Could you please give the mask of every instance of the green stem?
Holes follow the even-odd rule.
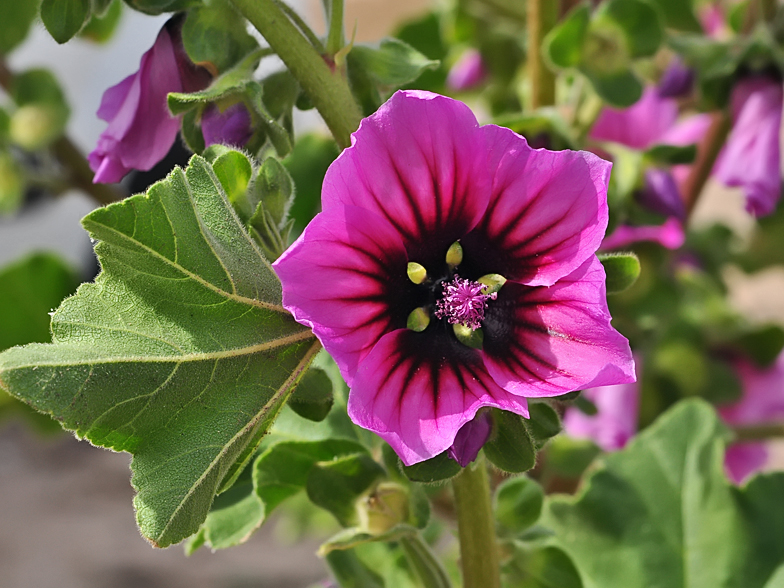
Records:
[[[733,427],[733,431],[737,441],[759,441],[774,438],[779,438],[784,437],[784,423],[773,423],[757,425]]]
[[[555,104],[555,77],[553,73],[544,62],[542,55],[542,46],[544,38],[557,22],[559,0],[527,0],[527,24],[528,40],[527,65],[531,91],[531,108],[536,109],[543,106],[549,106]]]
[[[441,563],[427,544],[423,540],[419,534],[408,537],[404,537],[399,541],[412,567],[421,581],[424,588],[451,588],[451,583],[448,576]]]
[[[319,53],[323,54],[325,50],[323,43],[296,11],[291,8],[284,0],[276,0],[276,4],[281,10],[288,17]]]
[[[296,78],[319,112],[341,148],[350,146],[350,134],[358,128],[362,115],[342,71],[331,64],[320,54],[281,10],[274,0],[230,0],[234,5],[251,23],[258,30]]]
[[[731,128],[731,119],[725,111],[718,111],[711,114],[712,120],[703,140],[698,146],[697,156],[683,187],[683,197],[688,219],[693,211],[700,195]]]
[[[458,523],[463,579],[463,588],[501,588],[499,554],[493,516],[488,475],[484,457],[480,455],[477,460],[466,468],[452,480]]]
[[[345,45],[344,28],[344,4],[343,0],[330,0],[328,13],[329,27],[326,50],[329,55],[333,56]]]

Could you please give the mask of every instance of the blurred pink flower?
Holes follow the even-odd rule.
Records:
[[[719,408],[719,413],[726,423],[733,426],[751,426],[784,421],[784,354],[783,352],[772,366],[766,369],[760,369],[747,361],[738,361],[735,366],[743,387],[743,397],[732,405]],[[768,463],[769,453],[766,442],[743,442],[730,445],[726,452],[725,468],[729,477],[736,483],[740,483]]]
[[[97,148],[87,157],[91,168],[95,173],[93,183],[110,183],[117,182],[132,169],[149,170],[165,156],[174,143],[180,128],[180,120],[169,113],[166,95],[171,92],[193,92],[203,89],[210,83],[211,77],[207,70],[193,64],[182,46],[180,31],[182,17],[174,17],[166,23],[159,33],[153,46],[142,56],[139,70],[105,91],[97,116],[110,124],[98,139]]]
[[[624,225],[620,226],[610,235],[604,239],[600,247],[600,251],[606,251],[624,248],[634,243],[642,241],[655,242],[670,250],[679,249],[685,241],[685,234],[682,226],[678,219],[670,217],[661,225],[654,225],[636,226]]]
[[[283,304],[298,321],[309,326],[337,363],[351,390],[347,409],[354,423],[377,433],[392,446],[407,466],[433,457],[451,448],[462,462],[469,458],[477,444],[457,435],[482,406],[491,406],[527,416],[526,398],[554,396],[582,388],[628,382],[634,378],[632,357],[626,339],[611,327],[606,301],[604,271],[595,254],[607,225],[606,193],[610,164],[587,152],[534,150],[515,132],[493,125],[479,126],[471,110],[460,102],[428,92],[398,92],[373,115],[363,120],[349,146],[330,167],[323,182],[322,211],[274,265],[283,285]],[[494,299],[459,287],[456,276],[475,286],[480,277],[499,273],[507,280]],[[458,338],[455,328],[471,331],[475,325],[481,327],[481,349]],[[408,263],[417,263],[428,272],[421,280],[408,277]],[[463,247],[459,260],[447,263],[447,252],[456,241]],[[421,317],[409,329],[412,312]]]
[[[590,416],[573,406],[567,408],[563,421],[564,432],[575,439],[590,439],[605,451],[615,451],[623,448],[626,444],[637,432],[639,407],[639,387],[637,383],[627,383],[587,389],[581,393],[593,403],[597,410],[596,414]]]
[[[718,180],[728,186],[743,188],[746,198],[746,209],[757,217],[773,213],[781,195],[780,133],[784,95],[780,81],[769,76],[757,75],[741,79],[733,88],[731,99],[733,118],[733,127],[725,145],[723,153],[714,170]]]
[[[487,77],[488,73],[481,56],[480,52],[476,49],[470,48],[465,51],[455,63],[449,71],[446,82],[447,87],[453,90],[458,91],[469,90],[481,84]]]

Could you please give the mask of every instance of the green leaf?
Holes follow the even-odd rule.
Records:
[[[280,285],[275,274],[234,213],[217,177],[204,159],[194,155],[186,171],[178,168],[143,194],[92,212],[82,222],[95,240],[102,271],[94,283],[82,285],[75,296],[65,301],[52,318],[53,344],[15,348],[0,354],[0,385],[39,410],[54,415],[67,428],[96,445],[132,453],[132,485],[139,491],[134,500],[141,533],[157,546],[167,546],[195,533],[206,516],[216,492],[229,487],[245,465],[319,347],[309,331],[294,322],[280,304]]]
[[[527,430],[523,417],[510,412],[493,409],[493,433],[484,446],[484,451],[487,458],[491,463],[500,469],[508,472],[517,473],[526,471],[534,467],[536,460],[536,452],[533,441]]]
[[[198,6],[188,12],[182,28],[182,42],[187,53],[193,62],[198,64],[209,63],[219,72],[224,72],[236,64],[252,51],[258,48],[258,42],[247,32],[245,19],[224,0],[214,0],[207,5]]]
[[[590,5],[584,2],[572,9],[566,17],[545,36],[543,50],[544,55],[555,67],[562,68],[576,67],[583,61],[583,46],[590,19]]]
[[[135,9],[146,14],[157,15],[166,12],[176,12],[185,10],[189,8],[198,6],[202,4],[204,0],[125,0],[126,4]]]
[[[606,286],[608,295],[624,291],[633,285],[639,277],[641,269],[640,263],[638,257],[633,253],[612,253],[610,254],[601,254],[599,258],[604,268],[606,275]]]
[[[498,488],[495,495],[495,516],[497,524],[506,531],[516,534],[521,533],[536,523],[540,516],[544,499],[544,492],[539,484],[526,476],[519,476],[504,481]]]
[[[611,105],[618,108],[626,108],[634,104],[641,98],[643,89],[642,85],[630,70],[623,70],[616,74],[608,75],[599,75],[594,72],[584,71],[599,96]]]
[[[452,478],[462,470],[461,466],[454,460],[449,457],[446,451],[435,457],[425,461],[409,466],[401,465],[402,470],[406,477],[410,480],[418,482],[430,483],[442,481]]]
[[[365,448],[357,442],[346,439],[327,439],[318,441],[288,441],[275,444],[259,456],[253,466],[253,482],[256,494],[263,503],[265,519],[284,500],[305,489],[312,469],[318,462],[326,462],[345,456],[364,452]]]
[[[117,28],[123,13],[123,5],[121,0],[111,0],[110,2],[102,1],[106,6],[105,11],[98,13],[94,5],[92,17],[80,32],[80,37],[85,38],[97,43],[105,43],[112,37]]]
[[[355,45],[349,54],[348,59],[349,66],[363,69],[370,77],[383,86],[395,88],[414,81],[426,70],[438,68],[440,61],[429,59],[406,43],[398,39],[392,38],[383,38],[378,48],[366,45]]]
[[[666,26],[677,30],[698,33],[702,33],[702,27],[695,15],[692,0],[648,0],[660,8],[659,9],[664,18]]]
[[[759,367],[766,367],[771,365],[779,355],[784,347],[784,329],[777,325],[767,325],[743,334],[735,341],[735,345],[755,362]]]
[[[647,159],[656,164],[672,165],[693,163],[696,157],[697,150],[695,144],[683,146],[661,144],[657,144],[647,149],[644,154]]]
[[[344,527],[358,524],[356,501],[386,474],[384,469],[368,455],[364,452],[337,458],[331,461],[322,461],[315,464],[308,474],[306,488],[309,499],[315,504],[330,512]]]
[[[57,255],[46,253],[38,253],[0,269],[0,347],[0,351],[13,346],[35,342],[50,342],[49,314],[67,296],[74,292],[78,283],[75,271]]]
[[[418,531],[416,527],[404,524],[400,524],[381,534],[371,534],[358,528],[353,527],[342,530],[330,538],[319,547],[318,555],[322,557],[334,551],[353,549],[358,546],[376,542],[383,542],[398,541],[402,538],[414,536]]]
[[[87,21],[91,14],[91,0],[43,0],[41,6],[41,18],[46,28],[55,40],[60,44],[65,43],[77,34]]]
[[[546,449],[546,456],[548,467],[552,468],[555,473],[568,478],[579,478],[593,461],[601,453],[601,449],[591,440],[576,439],[563,435],[559,435],[550,442]]]
[[[294,230],[297,234],[302,232],[305,227],[320,210],[321,198],[321,187],[326,172],[329,166],[340,153],[333,139],[310,134],[299,138],[290,155],[282,162],[290,173],[296,188],[296,193],[289,212],[290,217],[294,220]]]
[[[38,13],[38,8],[39,2],[36,0],[26,0],[24,1],[6,1],[2,3],[2,12],[0,15],[0,54],[8,54],[27,37],[28,32]]]
[[[259,171],[254,188],[256,199],[264,205],[264,209],[271,215],[276,226],[281,227],[286,219],[295,193],[294,183],[285,166],[276,158],[270,157],[265,159]]]
[[[542,523],[555,530],[558,542],[575,561],[587,588],[627,588],[631,586],[656,586],[700,588],[728,587],[763,588],[784,560],[784,542],[778,540],[784,520],[784,473],[756,476],[743,489],[730,485],[723,474],[724,444],[727,433],[711,406],[703,401],[693,399],[679,403],[643,432],[622,451],[602,457],[602,466],[594,470],[576,497],[553,496],[547,499]]]
[[[246,196],[253,173],[252,164],[244,154],[238,151],[227,149],[222,154],[215,158],[212,164],[214,171],[222,186],[229,200],[240,217],[245,221],[252,213],[252,209],[244,210],[242,205],[247,201]]]
[[[600,21],[606,18],[610,19],[619,26],[626,36],[626,47],[629,52],[630,57],[635,58],[651,56],[657,51],[663,40],[664,33],[657,10],[649,2],[642,0],[610,0],[601,5],[596,20]]]
[[[293,411],[302,417],[317,422],[323,421],[329,413],[334,402],[332,381],[322,369],[311,367],[305,374],[295,389],[289,401],[289,405]]]
[[[545,402],[529,402],[529,418],[525,423],[529,434],[535,443],[537,448],[541,447],[550,439],[558,434],[561,430],[561,422],[557,412],[550,405]]]
[[[383,578],[373,571],[359,559],[353,551],[347,551],[337,550],[331,552],[326,555],[326,560],[341,588],[385,588],[385,584]]]
[[[257,50],[249,53],[233,67],[213,80],[209,87],[198,92],[190,93],[169,93],[167,99],[169,109],[173,115],[178,115],[193,109],[200,105],[216,102],[232,96],[246,92],[246,88],[252,81],[252,77],[264,54],[264,50]]]
[[[578,571],[573,562],[563,550],[553,545],[529,545],[519,541],[514,541],[511,546],[511,560],[504,565],[504,573],[512,581],[515,588],[583,588],[583,584]]]

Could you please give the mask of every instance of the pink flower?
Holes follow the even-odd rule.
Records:
[[[180,128],[180,120],[171,116],[167,106],[167,94],[171,92],[193,92],[203,89],[209,84],[211,77],[207,70],[193,64],[185,53],[180,36],[181,18],[176,17],[169,20],[161,30],[152,48],[142,56],[139,70],[105,91],[97,116],[110,124],[101,135],[96,148],[88,157],[91,169],[96,172],[93,181],[97,183],[117,182],[132,169],[149,170],[166,155],[174,143]]]
[[[783,95],[781,81],[767,76],[759,75],[743,79],[734,86],[731,101],[734,122],[732,131],[728,138],[720,161],[715,168],[716,177],[727,186],[743,188],[746,196],[746,209],[756,216],[768,215],[774,211],[781,194],[781,170],[779,138],[782,116]]]
[[[625,248],[634,243],[642,241],[648,241],[657,243],[668,249],[675,250],[680,248],[685,243],[685,234],[681,223],[675,218],[669,218],[661,225],[630,226],[626,225],[619,226],[612,234],[603,240],[600,250],[606,251]]]
[[[743,386],[743,396],[737,403],[719,409],[719,413],[726,423],[735,426],[751,426],[784,421],[784,354],[781,354],[773,366],[767,369],[761,370],[747,361],[740,361],[735,365]],[[742,442],[732,444],[727,450],[725,460],[725,469],[729,478],[739,484],[752,474],[768,464],[768,450],[765,442]]]
[[[492,429],[492,418],[488,412],[479,412],[475,417],[460,428],[451,447],[447,449],[449,457],[456,461],[463,467],[474,461],[483,446],[490,436]]]
[[[639,407],[639,388],[636,382],[616,385],[606,386],[584,390],[582,394],[595,405],[597,412],[593,415],[588,415],[575,407],[569,407],[564,415],[563,426],[567,435],[579,439],[589,439],[594,441],[599,447],[608,452],[622,449],[637,432]]]
[[[479,85],[486,79],[488,74],[480,53],[475,49],[467,49],[460,57],[457,62],[453,65],[448,74],[446,82],[447,87],[456,91],[469,90]]]
[[[216,104],[211,104],[205,108],[201,122],[201,127],[206,147],[217,143],[242,147],[248,142],[253,134],[252,119],[246,105],[240,102],[228,107],[225,111],[221,112]]]
[[[481,127],[465,104],[427,91],[396,92],[375,114],[363,120],[349,147],[330,167],[323,183],[322,211],[274,265],[283,284],[283,303],[298,321],[310,327],[336,361],[350,389],[348,412],[354,422],[382,436],[408,465],[439,455],[455,444],[457,433],[483,406],[491,406],[528,416],[526,397],[556,396],[577,389],[634,381],[633,362],[627,341],[610,326],[603,269],[595,254],[607,225],[606,193],[610,164],[587,152],[532,150],[524,139],[510,130],[491,125]],[[497,273],[507,279],[493,300],[482,289],[472,293],[482,277]]]

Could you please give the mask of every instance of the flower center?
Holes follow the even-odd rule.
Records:
[[[446,319],[451,325],[459,324],[474,330],[480,328],[480,323],[484,318],[487,301],[497,297],[497,293],[483,294],[482,290],[486,288],[486,284],[460,278],[456,273],[451,281],[442,283],[443,297],[436,302],[435,316],[440,319]]]

